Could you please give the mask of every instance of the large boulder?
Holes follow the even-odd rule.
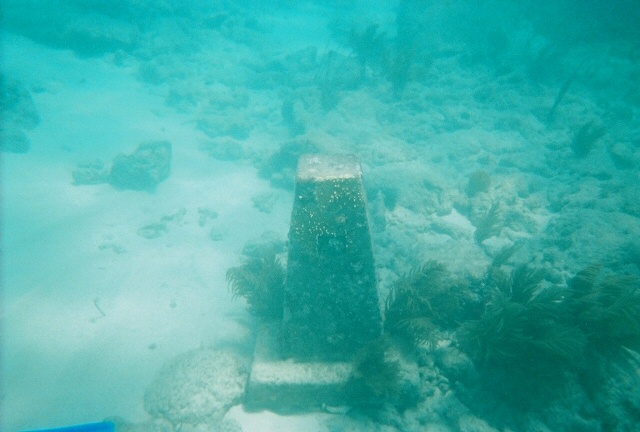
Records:
[[[178,429],[185,424],[194,427],[206,425],[213,426],[220,424],[228,410],[242,401],[248,376],[248,367],[245,360],[231,351],[213,348],[200,348],[181,355],[162,369],[146,391],[144,397],[144,405],[146,410],[153,418],[166,420]]]
[[[108,180],[111,185],[117,189],[125,190],[127,189],[153,192],[159,183],[165,180],[169,177],[170,173],[172,154],[172,147],[170,142],[166,141],[157,141],[142,144],[137,148],[135,152],[129,155],[120,154],[114,158]]]

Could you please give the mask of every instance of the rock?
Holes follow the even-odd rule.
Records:
[[[219,230],[219,229],[215,227],[211,229],[209,236],[213,241],[222,241],[224,238],[224,233]]]
[[[162,215],[160,221],[164,223],[170,222],[174,222],[180,225],[184,224],[184,218],[187,213],[187,208],[181,207],[168,214]]]
[[[168,230],[166,223],[160,222],[158,223],[154,223],[146,225],[142,227],[137,230],[138,235],[143,237],[149,239],[157,238],[165,234]]]
[[[30,141],[25,132],[34,128],[40,123],[40,117],[29,91],[22,83],[16,80],[0,75],[0,107],[2,107],[2,125],[0,128],[0,152],[23,153],[29,152],[30,147]]]
[[[272,186],[289,190],[293,190],[295,185],[296,171],[299,157],[304,154],[314,154],[319,152],[318,146],[314,143],[308,140],[299,139],[291,141],[285,143],[260,166],[258,174],[260,178],[270,180]]]
[[[394,406],[402,411],[407,408],[415,406],[420,398],[420,386],[419,369],[417,364],[413,358],[406,358],[397,349],[391,351],[391,358],[395,358],[398,362],[400,369],[398,387],[398,395],[389,401]]]
[[[234,116],[230,114],[225,115],[214,113],[207,113],[200,118],[197,122],[198,128],[205,133],[208,137],[213,139],[223,137],[229,137],[235,140],[244,141],[250,136],[251,128],[251,122],[240,113]]]
[[[111,236],[105,236],[102,240],[98,246],[98,250],[110,250],[118,254],[122,254],[127,250],[122,246]]]
[[[608,147],[609,154],[616,168],[621,169],[631,169],[638,165],[640,158],[640,152],[637,151],[635,146],[630,143],[616,143]]]
[[[206,207],[201,207],[199,208],[198,209],[199,218],[198,220],[198,224],[200,227],[204,227],[210,219],[211,220],[216,219],[218,216],[218,212]]]
[[[20,81],[0,75],[0,81],[2,84],[2,90],[0,94],[0,101],[3,111],[3,122],[5,125],[10,124],[29,130],[37,126],[40,122],[40,117],[34,103],[30,92]]]
[[[277,200],[277,198],[275,194],[271,192],[261,192],[256,194],[251,197],[253,205],[253,207],[261,212],[269,214],[272,210]]]
[[[458,421],[458,430],[461,432],[497,432],[498,430],[489,425],[486,421],[470,414],[463,414]]]
[[[163,419],[169,422],[175,427],[180,427],[184,424],[195,426],[200,425],[214,425],[219,423],[231,407],[241,402],[243,396],[248,375],[248,369],[245,361],[230,351],[208,348],[202,348],[184,354],[162,369],[145,393],[144,402],[146,411],[156,419]]]
[[[18,128],[9,126],[10,128],[0,127],[0,152],[21,153],[27,153],[31,147],[30,141],[24,131]]]
[[[97,56],[120,49],[133,49],[140,35],[137,20],[131,16],[140,13],[143,17],[152,12],[149,5],[153,2],[117,2],[118,6],[106,7],[100,2],[39,2],[19,0],[4,0],[3,5],[3,28],[50,47],[71,49],[80,56]]]
[[[174,212],[161,216],[159,221],[145,225],[137,230],[138,235],[148,239],[152,239],[157,238],[165,234],[169,231],[169,224],[178,225],[184,225],[184,219],[187,213],[187,208],[178,208]]]
[[[274,231],[266,231],[258,238],[252,240],[244,246],[242,252],[246,257],[255,258],[260,258],[272,254],[280,254],[284,252],[287,244],[282,239],[280,235]]]
[[[136,190],[152,192],[156,189],[157,185],[168,178],[170,174],[172,151],[171,143],[167,141],[157,141],[143,144],[139,146],[133,154],[129,155],[120,154],[114,158],[109,177],[109,183],[117,189],[126,190]]]
[[[465,191],[468,197],[473,197],[479,193],[483,193],[488,191],[491,185],[491,179],[490,175],[487,171],[481,170],[475,171],[469,176],[467,186]]]
[[[94,185],[108,182],[109,178],[109,172],[105,167],[104,161],[99,160],[95,160],[90,162],[78,164],[77,168],[72,172],[73,180],[72,184],[77,186],[82,185]]]
[[[465,354],[456,348],[450,346],[439,348],[436,352],[436,356],[435,360],[437,365],[445,376],[452,382],[459,381],[468,384],[474,382],[476,378],[476,371],[470,358]]]
[[[241,142],[232,138],[226,137],[222,137],[217,139],[208,141],[200,145],[200,149],[210,155],[215,159],[223,161],[233,161],[242,159],[245,155],[245,153]]]

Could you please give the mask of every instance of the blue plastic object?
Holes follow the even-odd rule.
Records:
[[[48,429],[41,429],[29,431],[24,432],[115,432],[115,424],[111,422],[100,422],[98,423],[93,423],[85,424],[63,427]]]

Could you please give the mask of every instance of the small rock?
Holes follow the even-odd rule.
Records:
[[[0,75],[0,80],[2,83],[0,90],[0,106],[2,106],[3,122],[5,125],[10,124],[28,130],[35,128],[40,122],[40,116],[36,108],[30,92],[20,81]]]
[[[99,250],[110,250],[118,254],[122,254],[122,253],[126,252],[126,249],[115,241],[115,240],[112,236],[104,237],[98,247]]]
[[[224,235],[223,233],[219,231],[219,229],[214,227],[214,228],[211,229],[209,236],[213,241],[221,241],[224,239]]]
[[[217,218],[219,213],[209,208],[203,207],[199,207],[198,210],[199,217],[198,221],[198,225],[201,227],[205,226],[208,220]]]
[[[242,159],[245,155],[245,153],[241,142],[237,140],[227,137],[223,137],[201,144],[200,149],[208,154],[215,159],[223,161],[233,161]]]
[[[73,180],[72,184],[77,186],[82,185],[94,185],[108,182],[109,178],[108,170],[105,168],[105,164],[100,160],[96,160],[90,162],[78,164],[77,168],[72,173]]]
[[[167,232],[168,230],[166,223],[153,223],[145,226],[137,230],[138,235],[148,239],[151,239],[159,237]]]
[[[252,240],[245,245],[242,251],[243,255],[253,258],[259,258],[273,254],[277,254],[282,253],[285,249],[285,243],[279,234],[273,231],[266,231],[258,238]]]
[[[136,190],[152,192],[156,189],[157,185],[168,178],[170,174],[172,151],[171,143],[167,141],[157,141],[140,145],[132,155],[118,155],[113,161],[109,178],[109,183],[117,189],[128,190]]]
[[[182,224],[185,217],[187,213],[187,209],[183,207],[177,209],[173,212],[162,216],[160,220],[162,222],[174,222],[178,224]]]
[[[483,420],[470,414],[466,414],[461,416],[458,422],[458,427],[460,432],[497,432],[498,430],[489,425],[486,421]]]
[[[18,128],[14,127],[7,128],[3,127],[0,130],[0,152],[19,153],[27,153],[31,147],[30,141],[25,132]]]
[[[444,375],[451,381],[460,381],[466,383],[471,382],[476,375],[476,372],[474,366],[470,358],[464,353],[453,347],[445,347],[437,350],[436,355],[436,363]]]
[[[621,143],[612,144],[608,149],[611,158],[616,168],[621,169],[630,169],[638,165],[640,159],[640,155],[636,150],[633,145],[629,144]]]
[[[30,141],[25,132],[34,128],[40,123],[40,116],[36,108],[29,90],[20,82],[14,79],[8,78],[0,74],[0,106],[2,110],[2,126],[0,126],[0,152],[21,153],[27,153],[30,148]]]
[[[266,213],[271,213],[276,201],[276,197],[273,193],[269,192],[262,192],[252,196],[253,207],[261,212]]]

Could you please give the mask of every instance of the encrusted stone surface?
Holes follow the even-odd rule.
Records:
[[[289,238],[288,274],[285,296],[282,348],[283,357],[306,361],[350,361],[358,350],[381,334],[381,317],[378,299],[374,262],[361,168],[357,158],[352,155],[308,155],[300,157]]]

